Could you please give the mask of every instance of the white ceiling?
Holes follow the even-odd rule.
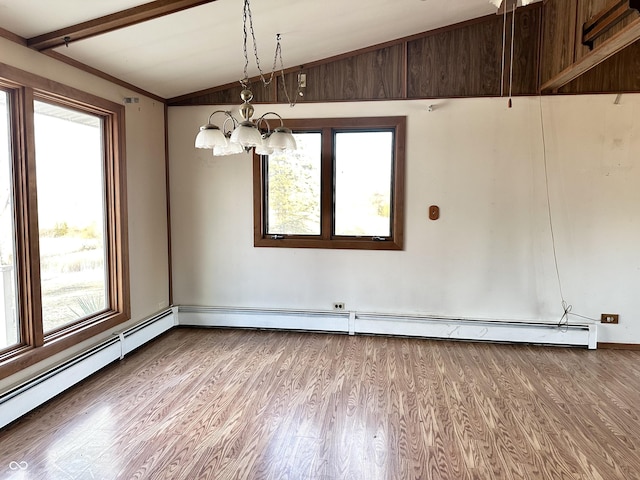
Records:
[[[211,3],[61,47],[56,50],[63,54],[162,97],[169,98],[236,81],[243,77],[242,34],[242,0],[218,0]],[[281,33],[285,68],[303,64],[496,12],[495,7],[486,0],[254,0],[251,6],[262,70],[270,72],[273,61],[276,34]],[[24,38],[29,38],[148,2],[128,0],[0,0],[0,26]],[[251,59],[249,76],[257,75],[256,62]]]

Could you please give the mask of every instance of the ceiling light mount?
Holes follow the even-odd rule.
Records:
[[[235,154],[255,148],[257,154],[267,154],[296,149],[296,143],[291,130],[285,127],[282,117],[274,112],[269,112],[253,121],[255,110],[251,102],[254,96],[251,90],[248,72],[249,64],[249,58],[247,46],[249,34],[251,35],[255,60],[261,82],[266,87],[270,85],[276,77],[277,64],[279,60],[283,89],[288,103],[293,107],[297,99],[301,94],[302,83],[306,80],[306,76],[298,75],[297,93],[292,100],[286,87],[280,33],[276,34],[276,46],[272,70],[268,78],[261,69],[249,0],[244,0],[243,11],[243,33],[244,77],[239,81],[243,89],[240,95],[243,102],[238,109],[241,120],[236,119],[229,111],[217,110],[210,115],[207,123],[201,127],[195,141],[195,148],[213,149],[213,156]],[[222,129],[211,123],[212,117],[218,113],[224,113],[225,117]],[[280,120],[280,126],[272,130],[265,118],[272,115]]]

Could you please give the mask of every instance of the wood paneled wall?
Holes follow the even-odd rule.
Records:
[[[500,96],[503,17],[494,15],[481,18],[344,55],[322,62],[289,70],[284,77],[290,95],[296,91],[298,73],[307,74],[307,86],[302,97],[297,97],[297,102],[316,102],[384,100],[453,97]],[[520,95],[537,94],[538,85],[541,3],[517,10],[514,57],[513,93]],[[239,85],[227,85],[206,91],[169,100],[169,105],[182,105],[239,103]],[[282,86],[265,90],[256,82],[254,103],[267,102],[278,103],[287,102]],[[509,70],[510,21],[509,19],[505,69],[505,79],[508,86]]]
[[[501,81],[503,18],[500,14],[480,18],[306,65],[287,69],[284,80],[291,96],[295,95],[298,73],[306,73],[307,82],[303,97],[296,96],[297,103],[495,96],[509,93],[511,18],[507,17],[505,64],[504,76]],[[541,86],[590,52],[590,48],[582,44],[582,29],[585,22],[604,8],[610,0],[547,0],[517,9],[514,42],[514,61],[512,90],[514,95],[539,95]],[[556,93],[640,92],[640,42],[637,42],[560,89]],[[235,83],[171,99],[168,105],[210,105],[239,104],[241,87]],[[288,103],[279,76],[273,84],[265,88],[257,78],[253,83],[254,103]],[[595,48],[640,16],[636,11],[595,41]]]
[[[640,92],[640,42],[636,42],[619,53],[584,74],[572,82],[563,87],[558,91],[561,93],[569,93],[573,94],[635,92]]]
[[[541,82],[544,83],[552,78],[575,62],[576,26],[576,18],[577,0],[549,0],[544,3],[542,43],[544,47],[540,71]]]

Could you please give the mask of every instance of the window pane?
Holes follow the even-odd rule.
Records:
[[[34,103],[35,113],[35,135],[41,279],[44,332],[48,332],[103,310],[109,306],[107,301],[104,235],[105,218],[102,122],[101,117],[38,101]]]
[[[368,236],[389,237],[391,233],[391,193],[393,158],[393,131],[375,131],[373,132],[343,132],[335,134],[335,235],[352,236]]]
[[[297,151],[285,154],[271,154],[267,160],[267,199],[268,203],[266,229],[267,234],[298,235],[320,235],[320,187],[321,133],[298,133],[294,135],[297,145]]]
[[[15,234],[12,181],[10,129],[8,102],[9,98],[7,92],[0,90],[0,350],[16,344],[20,341],[17,310],[15,256]]]

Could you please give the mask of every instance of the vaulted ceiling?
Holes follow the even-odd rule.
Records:
[[[236,81],[242,77],[244,64],[242,49],[242,0],[214,0],[210,1],[160,0],[150,3],[132,0],[0,0],[0,27],[24,39],[38,49],[48,49],[47,45],[33,45],[37,37],[127,10],[152,4],[162,11],[180,5],[199,5],[156,18],[83,39],[74,38],[78,29],[73,29],[67,46],[58,44],[51,50],[164,98],[169,98]],[[276,34],[281,34],[285,67],[296,66],[492,13],[497,9],[487,0],[254,0],[252,6],[257,46],[263,70],[270,71],[272,66]],[[251,77],[258,73],[253,60],[248,71]],[[91,25],[104,25],[106,18]]]

